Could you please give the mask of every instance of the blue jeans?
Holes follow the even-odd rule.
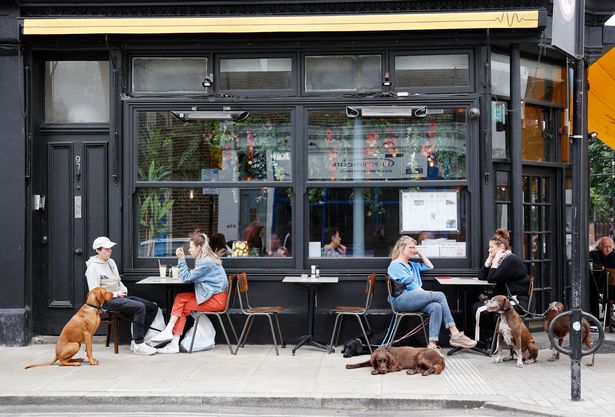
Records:
[[[439,338],[439,333],[443,318],[444,319],[445,329],[455,325],[445,294],[438,291],[428,291],[417,289],[418,290],[406,291],[397,297],[393,298],[393,302],[395,309],[401,312],[413,312],[420,311],[429,314],[430,318],[429,325],[429,341],[437,341]]]

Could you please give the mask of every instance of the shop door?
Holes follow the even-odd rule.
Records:
[[[36,148],[33,169],[34,216],[33,221],[33,260],[32,265],[34,305],[34,331],[40,334],[59,334],[65,323],[84,302],[87,289],[85,278],[85,262],[93,252],[90,246],[96,236],[106,234],[108,219],[108,193],[109,171],[108,135],[90,135],[69,134],[43,137],[40,147]]]
[[[556,178],[555,173],[547,169],[525,168],[522,179],[523,193],[523,257],[528,267],[529,274],[535,278],[534,291],[535,311],[542,313],[551,299],[551,294],[554,288],[555,282],[558,253],[555,242],[557,233],[556,188]]]

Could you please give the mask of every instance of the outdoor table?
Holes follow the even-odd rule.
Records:
[[[166,290],[167,305],[167,309],[166,313],[168,319],[170,315],[173,302],[173,298],[172,287],[179,285],[184,285],[190,283],[186,283],[180,279],[176,279],[171,277],[150,276],[135,283],[140,285],[143,284],[164,285]]]
[[[334,284],[338,283],[338,277],[330,277],[322,276],[318,278],[305,278],[298,276],[286,276],[283,280],[284,283],[292,283],[305,285],[308,290],[308,297],[307,324],[306,335],[302,336],[297,344],[292,348],[292,355],[294,356],[296,350],[305,345],[311,346],[325,350],[328,350],[327,345],[318,342],[314,340],[314,322],[316,298],[316,289],[318,285],[325,284]]]
[[[490,286],[494,286],[495,284],[473,277],[437,277],[436,280],[442,285],[457,286],[456,299],[457,311],[460,311],[460,300],[458,288],[461,287],[463,292],[463,307],[464,309],[462,313],[463,329],[467,328],[466,316],[467,302],[467,292],[470,287],[483,286],[481,287]],[[476,347],[474,347],[469,349],[471,350],[488,356],[490,355],[490,351]],[[455,347],[447,353],[448,357],[466,348]]]

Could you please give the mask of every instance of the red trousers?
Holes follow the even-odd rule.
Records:
[[[228,292],[217,293],[201,304],[197,304],[195,292],[189,293],[180,293],[176,295],[171,311],[171,315],[179,317],[173,329],[173,333],[179,335],[183,334],[186,322],[186,317],[193,311],[209,311],[214,312],[224,310],[227,304]]]

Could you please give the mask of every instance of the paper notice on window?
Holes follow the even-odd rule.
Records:
[[[401,191],[400,200],[400,206],[402,222],[401,227],[401,232],[404,233],[427,231],[453,232],[457,233],[459,229],[459,210],[458,205],[459,199],[459,195],[457,191]]]
[[[436,257],[440,257],[440,246],[436,245],[425,245],[421,246],[417,246],[417,248],[418,252],[422,254],[428,258]]]
[[[466,242],[456,242],[440,246],[440,257],[466,257]]]

